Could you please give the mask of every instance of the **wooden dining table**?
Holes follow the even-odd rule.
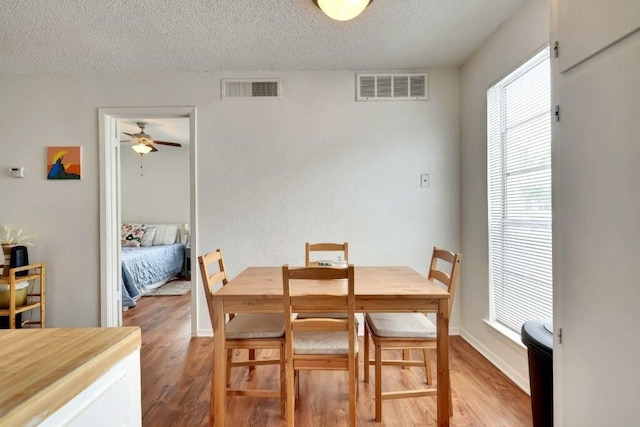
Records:
[[[450,294],[408,266],[377,266],[375,267],[355,267],[355,296],[356,312],[437,312],[437,414],[438,426],[448,426],[450,409],[449,396],[450,385],[449,368],[449,312],[448,307]],[[210,404],[210,412],[214,426],[225,426],[226,412],[226,348],[225,313],[284,313],[282,267],[249,267],[242,272],[213,295],[213,322],[214,336],[212,388],[212,400]],[[326,281],[318,281],[308,280],[300,284],[293,293],[302,295],[346,293],[346,280]],[[364,358],[366,364],[368,356]]]

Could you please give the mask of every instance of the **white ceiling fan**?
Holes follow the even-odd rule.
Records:
[[[131,137],[133,142],[136,144],[131,147],[134,151],[142,155],[150,152],[154,152],[159,150],[154,145],[163,145],[177,147],[182,147],[182,144],[176,142],[162,141],[152,139],[150,135],[144,132],[145,127],[147,126],[147,122],[137,122],[138,127],[140,128],[140,132],[132,134],[133,133],[122,132]],[[128,142],[127,140],[122,142]]]

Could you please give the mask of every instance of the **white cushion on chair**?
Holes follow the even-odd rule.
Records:
[[[419,338],[431,338],[435,339],[437,336],[437,328],[423,313],[366,313],[365,318],[373,334],[382,337],[396,337]]]
[[[348,354],[349,350],[348,345],[348,331],[332,332],[316,332],[298,331],[293,333],[293,341],[294,353],[299,354]],[[355,346],[355,353],[358,353],[358,342],[356,333]]]
[[[278,338],[284,336],[285,326],[284,316],[281,314],[250,314],[245,313],[236,315],[226,326],[226,339],[233,339],[273,338]]]

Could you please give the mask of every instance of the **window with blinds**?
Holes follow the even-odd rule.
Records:
[[[489,88],[487,95],[488,123],[488,192],[489,224],[489,275],[491,294],[491,319],[519,334],[523,323],[531,319],[552,317],[552,235],[551,170],[551,105],[549,48],[547,47],[499,82]]]

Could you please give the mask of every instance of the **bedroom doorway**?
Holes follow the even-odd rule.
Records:
[[[129,292],[121,290],[122,276],[120,244],[121,223],[142,223],[153,224],[167,236],[177,227],[175,240],[163,246],[159,234],[153,241],[153,249],[170,249],[180,243],[184,246],[183,262],[188,264],[196,250],[195,151],[195,107],[160,107],[156,108],[111,108],[99,109],[100,134],[101,230],[101,323],[103,327],[122,326],[123,298],[126,302]],[[189,266],[181,264],[179,273],[173,265],[166,275],[156,279],[166,280],[172,275],[178,275],[190,289],[191,335],[196,336],[197,305],[196,274],[189,275]],[[153,145],[153,152],[141,155],[130,148],[137,142],[124,142],[133,139],[122,133],[134,134],[142,132],[152,136],[152,140],[175,143]],[[154,279],[151,287],[160,284]],[[171,192],[178,195],[171,198]]]

